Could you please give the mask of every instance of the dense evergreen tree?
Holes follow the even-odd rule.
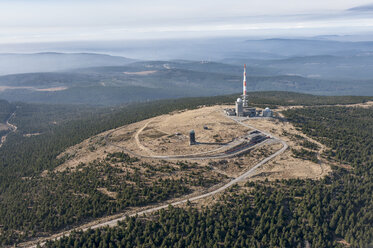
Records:
[[[287,118],[309,135],[332,148],[326,155],[338,162],[350,163],[354,166],[352,170],[347,170],[340,166],[335,166],[333,173],[320,181],[306,180],[287,180],[271,182],[247,183],[248,190],[244,192],[236,186],[232,188],[213,206],[204,208],[200,211],[191,207],[184,209],[171,207],[167,210],[162,210],[156,214],[154,221],[147,221],[140,218],[129,218],[115,228],[103,228],[99,230],[73,233],[69,238],[62,239],[57,242],[49,242],[46,247],[68,247],[70,240],[77,241],[79,247],[87,246],[89,242],[97,247],[103,244],[114,247],[139,247],[303,247],[307,244],[311,247],[344,247],[338,242],[339,238],[345,239],[353,247],[367,247],[373,240],[373,161],[371,145],[373,144],[373,109],[329,107],[327,108],[309,108],[285,111]],[[104,241],[103,237],[111,237]]]
[[[234,247],[283,247],[298,246],[308,242],[313,247],[337,247],[336,238],[343,238],[354,247],[361,247],[372,240],[372,143],[372,109],[333,107],[315,107],[286,111],[286,117],[305,133],[317,139],[331,148],[324,156],[338,163],[348,163],[354,166],[352,171],[337,167],[331,175],[320,182],[293,180],[274,183],[268,187],[259,183],[247,185],[252,189],[245,193],[234,189],[220,204],[199,212],[194,209],[185,210],[172,208],[158,214],[153,222],[130,218],[117,229],[103,229],[73,236],[49,245],[53,246],[70,247],[75,245],[79,247],[129,246],[170,247],[220,247],[225,244]],[[195,181],[159,180],[152,185],[143,184],[136,173],[130,174],[125,178],[116,176],[116,168],[108,165],[115,162],[132,163],[131,158],[124,154],[108,154],[108,161],[98,161],[94,169],[87,165],[78,172],[49,173],[46,178],[40,174],[45,170],[52,170],[62,162],[56,157],[68,147],[100,132],[176,110],[197,108],[197,106],[232,103],[236,95],[222,97],[182,99],[108,108],[95,108],[84,106],[58,106],[0,102],[1,106],[10,106],[6,109],[0,108],[3,120],[16,109],[16,117],[11,121],[19,127],[16,133],[9,135],[7,141],[0,151],[0,245],[12,244],[38,235],[42,232],[49,233],[70,227],[82,221],[123,210],[129,206],[137,206],[160,201],[189,192],[188,185],[201,184],[207,186],[217,182],[203,181],[196,177]],[[280,93],[261,93],[252,98],[255,105],[260,106],[266,103],[272,106],[305,104],[316,105],[365,101],[372,98],[348,97],[318,97],[284,92]],[[101,186],[119,193],[116,201],[97,190]],[[42,133],[37,136],[23,137],[28,133]],[[314,144],[303,144],[306,148],[313,149]],[[108,180],[102,180],[102,174],[107,176]],[[120,183],[128,180],[131,184]],[[116,182],[120,187],[112,187]],[[315,156],[310,152],[310,159]]]

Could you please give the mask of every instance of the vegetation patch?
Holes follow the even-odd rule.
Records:
[[[299,158],[306,160],[309,160],[315,163],[317,163],[318,162],[317,153],[316,153],[312,151],[307,150],[303,148],[299,149],[301,150],[293,149],[291,149],[292,152],[294,157]]]

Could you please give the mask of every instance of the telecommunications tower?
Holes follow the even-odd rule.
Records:
[[[243,82],[243,91],[242,100],[242,104],[244,108],[247,107],[248,107],[248,101],[247,90],[246,73],[246,64],[244,64]]]

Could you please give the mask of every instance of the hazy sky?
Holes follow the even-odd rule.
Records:
[[[345,34],[369,32],[373,30],[373,2],[365,0],[223,0],[189,0],[185,1],[167,0],[100,0],[76,0],[72,1],[56,0],[0,0],[0,43],[14,43],[54,41],[135,39],[164,38],[178,38],[220,36],[279,36],[284,35],[307,36],[334,34]]]

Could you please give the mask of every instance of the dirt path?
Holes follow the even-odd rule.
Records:
[[[5,124],[8,128],[9,132],[5,134],[5,135],[1,137],[0,142],[0,149],[6,141],[7,137],[10,133],[15,132],[17,130],[17,126],[14,125],[8,122],[15,116],[16,111],[15,110],[7,120]]]
[[[136,132],[134,138],[136,143],[139,148],[143,150],[151,156],[155,156],[154,155],[151,151],[151,150],[146,147],[145,146],[141,144],[139,137],[140,133],[153,121],[151,120],[149,121],[141,128]]]
[[[210,154],[218,151],[232,147],[238,143],[234,141],[223,147],[208,151],[190,154],[180,155],[143,155],[132,151],[123,146],[118,146],[120,145],[115,144],[109,140],[109,137],[114,131],[108,133],[104,138],[107,144],[115,147],[120,149],[125,152],[134,156],[142,158],[155,159],[170,160],[187,159],[194,160],[217,159],[230,158],[246,152],[257,147],[262,145],[268,142],[268,139],[256,144],[230,154],[221,153],[215,154]],[[141,143],[139,139],[139,135],[147,126],[151,121],[149,121],[140,129],[136,132],[135,137],[136,142],[139,147],[145,147]],[[241,122],[239,123],[245,127],[249,127],[249,126]],[[273,136],[267,133],[263,133],[271,137]],[[253,126],[252,129],[257,130]],[[148,148],[143,148],[146,150]],[[118,129],[114,130],[117,131]]]
[[[135,141],[138,147],[145,152],[150,155],[144,157],[155,158],[159,158],[163,159],[172,158],[186,158],[194,156],[198,156],[215,152],[232,147],[237,144],[233,142],[232,143],[222,147],[204,152],[195,153],[193,154],[175,155],[171,156],[165,155],[160,156],[155,154],[147,147],[142,144],[139,137],[140,135],[148,126],[150,124],[155,120],[151,118],[151,120],[147,122],[138,130],[136,132],[134,136]],[[136,156],[141,156],[138,154],[136,154]]]

